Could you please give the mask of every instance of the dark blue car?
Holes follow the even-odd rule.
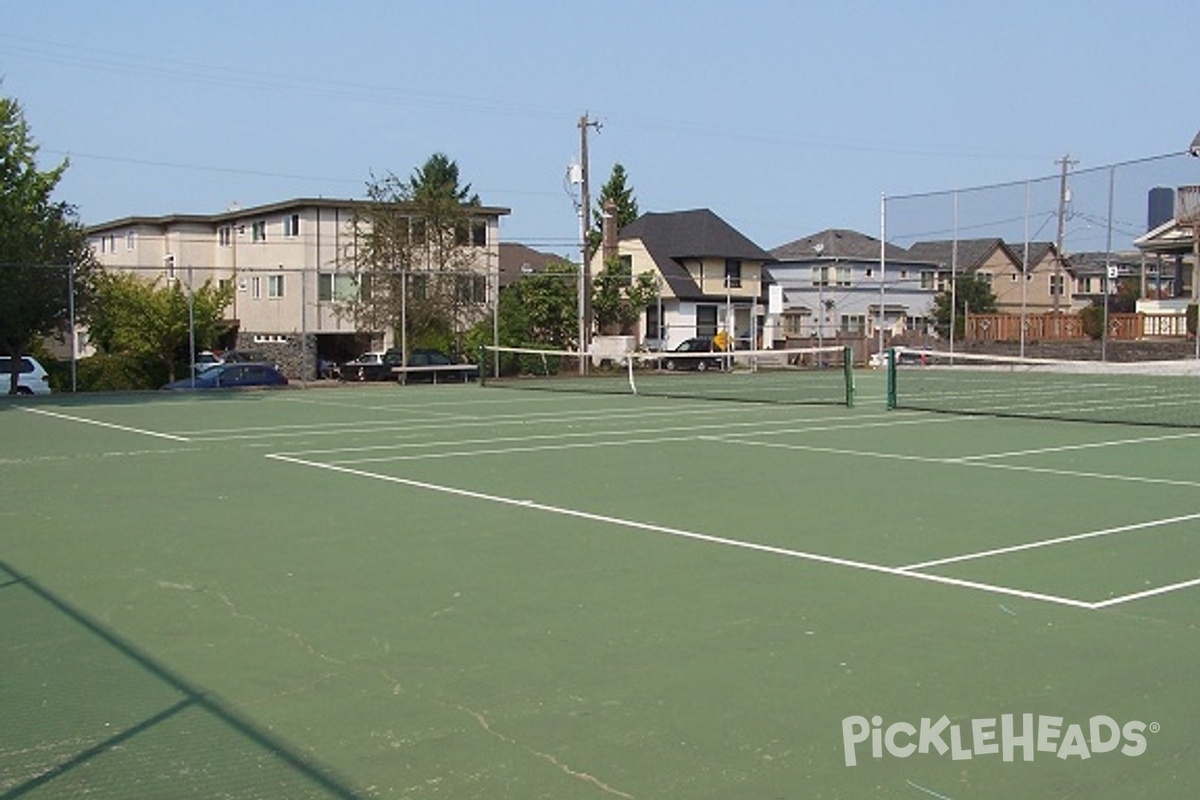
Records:
[[[194,378],[186,378],[163,385],[164,390],[214,389],[227,388],[285,386],[289,381],[274,365],[260,363],[226,363],[209,368]]]

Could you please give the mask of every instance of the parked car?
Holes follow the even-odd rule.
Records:
[[[932,351],[906,349],[897,351],[896,358],[897,365],[925,365],[930,363]],[[872,354],[868,359],[868,363],[871,368],[887,367],[888,361],[887,350]]]
[[[464,381],[478,379],[478,366],[456,362],[443,352],[435,349],[420,348],[410,351],[407,366],[415,369],[401,372],[397,369],[404,364],[402,352],[398,347],[384,351],[375,351],[364,353],[357,358],[342,365],[340,369],[340,379],[344,381],[391,381],[400,380],[405,383],[430,382],[440,382],[458,380]]]
[[[723,369],[725,357],[721,355],[722,351],[715,346],[713,339],[706,337],[696,337],[686,340],[671,350],[662,358],[660,362],[667,371],[686,370],[705,371],[709,369]],[[695,355],[695,354],[713,353],[711,356]]]
[[[345,381],[374,381],[395,380],[395,375],[392,371],[392,367],[402,364],[402,357],[400,349],[392,349],[385,351],[373,351],[364,353],[352,360],[341,365],[339,372],[339,379]]]
[[[197,375],[215,366],[225,363],[223,357],[211,351],[205,350],[197,354],[194,360],[194,367]]]
[[[171,382],[163,386],[163,390],[216,389],[251,387],[261,387],[284,386],[288,384],[287,378],[273,365],[265,363],[227,363],[211,367],[193,378],[187,378]]]
[[[41,364],[34,358],[30,356],[21,356],[18,368],[17,394],[28,395],[39,395],[52,393],[48,381],[48,374]],[[7,394],[10,388],[12,361],[11,356],[0,356],[0,395]]]
[[[408,383],[426,382],[435,383],[458,381],[465,382],[478,379],[479,375],[478,365],[455,362],[451,357],[441,351],[430,349],[415,349],[410,353],[407,367],[412,369],[403,373],[403,382]]]

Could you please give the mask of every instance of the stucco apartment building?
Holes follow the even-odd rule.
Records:
[[[232,330],[224,346],[259,351],[281,364],[290,376],[312,377],[319,358],[342,361],[364,350],[392,346],[392,330],[363,330],[344,306],[360,290],[352,259],[356,243],[355,216],[369,206],[363,201],[314,198],[301,198],[207,215],[131,216],[88,227],[88,236],[99,263],[107,269],[129,270],[149,280],[179,281],[197,288],[207,280],[234,286],[234,298],[226,313]],[[472,209],[469,243],[487,295],[480,303],[489,303],[496,290],[500,220],[510,209],[482,206]]]

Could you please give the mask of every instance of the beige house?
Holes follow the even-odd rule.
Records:
[[[1055,298],[1059,298],[1059,311],[1069,312],[1070,299],[1068,290],[1073,280],[1064,262],[1059,262],[1054,244],[1044,242],[1030,242],[1027,257],[1024,244],[1007,244],[1000,237],[959,241],[945,240],[918,242],[908,249],[909,257],[937,265],[940,291],[944,289],[952,271],[958,274],[976,274],[988,282],[996,299],[998,313],[1021,314],[1023,309],[1027,315],[1055,311]],[[1028,268],[1024,267],[1028,257]]]
[[[303,198],[248,208],[233,208],[218,214],[123,218],[88,227],[88,237],[102,267],[132,271],[149,280],[177,281],[196,287],[208,280],[234,286],[234,298],[226,314],[234,330],[225,346],[263,352],[293,376],[308,377],[315,374],[317,359],[344,361],[364,350],[392,345],[392,330],[363,330],[346,311],[345,302],[356,297],[359,287],[352,256],[356,242],[354,215],[368,206],[364,201]],[[489,303],[495,293],[500,218],[510,210],[493,207],[474,208],[469,240],[481,278],[481,303]]]

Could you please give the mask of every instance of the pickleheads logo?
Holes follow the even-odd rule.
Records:
[[[858,764],[860,744],[875,759],[883,759],[886,755],[898,758],[934,753],[957,760],[999,755],[1003,761],[1012,762],[1019,756],[1023,761],[1032,762],[1039,753],[1052,754],[1060,759],[1078,758],[1085,761],[1095,755],[1116,752],[1134,758],[1147,750],[1147,735],[1159,732],[1159,724],[1133,720],[1121,724],[1107,715],[1093,716],[1085,722],[1064,725],[1064,717],[1028,714],[1004,714],[997,718],[980,718],[954,724],[945,715],[938,719],[922,718],[916,723],[897,721],[885,725],[882,717],[849,716],[842,720],[842,735],[846,767]]]

